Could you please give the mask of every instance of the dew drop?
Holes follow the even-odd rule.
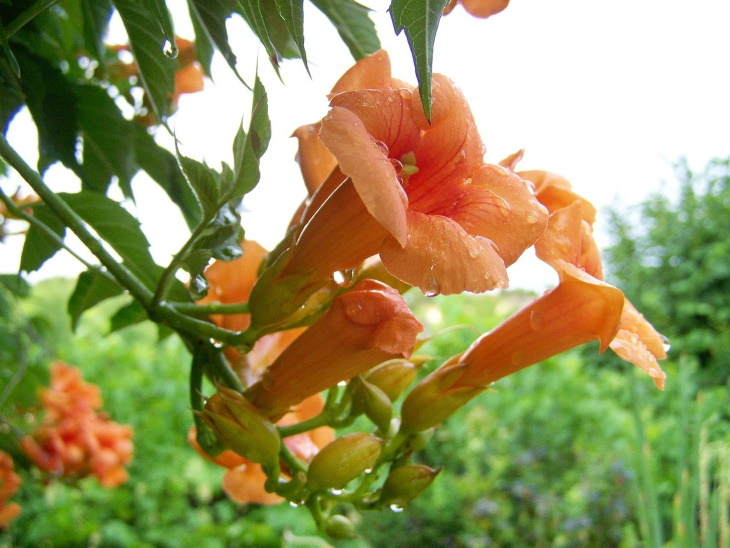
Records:
[[[512,210],[510,203],[503,197],[491,192],[491,193],[494,198],[493,202],[496,207],[499,214],[504,217],[508,217]]]
[[[389,507],[390,510],[396,513],[400,513],[404,511],[404,508],[401,506],[395,504],[391,504]]]
[[[474,259],[478,258],[480,249],[475,246],[473,246],[468,248],[468,253],[470,258]]]
[[[178,54],[179,50],[176,44],[167,40],[163,43],[163,52],[167,57],[172,58],[176,58]]]
[[[338,496],[343,494],[345,490],[343,489],[330,489],[329,493],[330,492],[333,495]]]
[[[345,381],[341,381],[337,383],[338,388],[339,387],[343,387],[347,386],[347,382]]]
[[[544,322],[544,318],[541,312],[533,309],[530,313],[528,322],[531,329],[537,331],[543,326]]]
[[[295,508],[299,507],[300,505],[300,503],[296,501],[290,501],[289,504],[290,507]]]
[[[533,211],[529,211],[526,216],[526,219],[525,219],[528,224],[533,224],[537,223],[538,219],[538,215],[537,213]]]
[[[374,143],[377,148],[387,157],[389,153],[389,149],[387,145],[381,141],[375,139]]]

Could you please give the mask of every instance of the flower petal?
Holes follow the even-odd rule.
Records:
[[[489,240],[478,236],[474,237],[468,234],[458,223],[444,216],[432,215],[408,211],[408,237],[406,246],[402,248],[393,238],[386,238],[380,251],[381,260],[391,274],[411,285],[418,287],[427,295],[462,293],[463,291],[482,292],[507,286],[507,277],[505,265],[498,252]]]
[[[348,91],[371,88],[384,88],[391,87],[392,83],[391,72],[391,66],[389,56],[385,50],[379,50],[361,59],[346,72],[343,75],[334,86],[332,90],[332,97],[336,94]]]
[[[370,214],[391,234],[404,245],[407,231],[405,213],[406,208],[405,197],[394,168],[387,155],[370,135],[363,123],[357,115],[343,107],[334,107],[323,120],[320,137],[337,159],[342,172],[351,177],[357,191]]]
[[[333,155],[324,145],[319,138],[320,123],[301,126],[296,129],[292,136],[298,140],[298,147],[297,158],[309,196],[321,185],[336,166],[337,162]]]
[[[540,202],[547,207],[550,213],[567,206],[577,200],[581,200],[582,205],[583,219],[592,225],[595,221],[596,215],[596,211],[591,203],[572,191],[572,186],[568,181],[559,175],[550,172],[538,170],[531,170],[527,171],[521,171],[517,174],[534,183],[537,197]]]

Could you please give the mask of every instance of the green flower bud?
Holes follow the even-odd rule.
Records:
[[[259,410],[239,393],[231,389],[220,387],[218,392],[207,400],[202,413],[202,417],[214,432],[221,442],[238,454],[253,462],[263,464],[272,464],[278,460],[281,439],[275,425],[262,415]]]
[[[466,365],[457,363],[457,364],[440,367],[423,379],[409,394],[404,401],[401,412],[402,421],[401,430],[405,432],[416,432],[428,429],[441,423],[475,396],[484,390],[484,387],[463,386],[456,388],[451,387],[461,375]]]
[[[390,422],[393,415],[391,401],[387,394],[377,386],[372,384],[360,377],[353,379],[353,402],[355,409],[362,410],[369,419],[383,432],[387,432],[390,426]]]
[[[308,471],[308,484],[314,489],[343,488],[352,480],[375,465],[380,454],[382,446],[382,441],[373,435],[362,433],[353,433],[342,436],[323,448],[311,461]]]
[[[395,401],[415,379],[417,372],[417,366],[410,361],[402,359],[394,359],[385,362],[372,369],[363,376],[367,381],[381,389],[388,397],[391,401]]]
[[[383,486],[380,498],[381,503],[402,507],[406,505],[428,487],[439,473],[440,469],[436,470],[423,465],[405,465],[392,469]]]
[[[336,514],[327,518],[324,524],[323,529],[325,533],[334,539],[347,539],[354,538],[356,535],[355,527],[351,520],[345,516],[340,514]]]

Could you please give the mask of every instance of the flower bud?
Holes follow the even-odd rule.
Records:
[[[208,399],[202,412],[203,418],[223,443],[235,452],[253,462],[267,464],[277,461],[281,442],[276,426],[267,419],[247,400],[240,393],[222,386],[218,392]]]
[[[395,401],[411,383],[415,379],[417,372],[417,366],[410,361],[402,359],[394,359],[385,362],[374,368],[363,375],[364,379],[381,389],[388,397],[391,401]]]
[[[439,473],[440,469],[436,470],[424,465],[403,465],[392,470],[386,480],[383,486],[380,498],[381,502],[389,505],[404,506],[421,493],[428,487]]]
[[[461,375],[466,365],[458,363],[454,365],[448,364],[437,369],[422,380],[409,394],[404,401],[401,412],[402,421],[401,430],[406,431],[416,432],[428,429],[441,423],[485,388],[481,387],[465,386],[454,388],[452,386]]]
[[[356,409],[361,410],[382,432],[387,432],[389,428],[392,415],[392,408],[391,401],[387,394],[377,386],[367,381],[360,377],[353,379],[353,404]]]
[[[345,516],[340,514],[334,514],[326,519],[323,529],[325,533],[334,539],[347,539],[354,538],[356,532],[355,527],[351,520]]]
[[[374,466],[380,454],[382,446],[382,441],[373,435],[362,433],[351,433],[338,438],[321,450],[311,461],[308,472],[309,485],[314,489],[343,488],[352,480],[368,469]]]

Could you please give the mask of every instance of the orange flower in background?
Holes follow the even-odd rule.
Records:
[[[15,473],[14,462],[11,456],[3,451],[0,451],[0,529],[7,527],[8,524],[20,514],[22,508],[16,503],[8,502],[17,490],[21,484],[21,478]]]
[[[195,429],[191,428],[188,434],[188,442],[206,459],[227,469],[222,478],[222,486],[229,498],[238,503],[276,504],[284,500],[274,493],[266,491],[264,487],[266,476],[259,464],[253,463],[231,450],[225,450],[213,459],[199,447],[195,438]],[[285,438],[284,443],[294,456],[306,463],[310,461],[320,450],[334,439],[334,430],[328,427],[321,427],[310,431]],[[295,424],[318,415],[323,409],[324,402],[321,395],[317,394],[304,400],[293,410],[282,417],[277,424],[281,426]]]
[[[461,4],[468,13],[476,17],[485,18],[503,11],[509,4],[509,0],[451,0],[442,13],[445,15],[451,12],[457,4]]]
[[[298,274],[328,277],[335,271],[354,267],[378,252],[384,265],[393,275],[427,294],[450,294],[465,291],[482,292],[507,285],[506,269],[544,231],[547,215],[524,181],[509,169],[483,163],[484,149],[465,98],[449,79],[437,74],[433,79],[433,112],[431,122],[425,119],[417,90],[391,78],[387,53],[380,51],[358,63],[336,84],[329,114],[322,120],[317,142],[311,125],[299,130],[300,160],[308,187],[317,189],[299,220],[303,227],[293,246],[293,253],[281,276]],[[321,177],[329,166],[335,166],[326,180],[317,182],[312,177]]]
[[[90,474],[94,474],[104,487],[115,487],[125,482],[129,476],[125,467],[131,460],[133,451],[131,426],[114,423],[99,411],[102,403],[98,386],[84,382],[78,369],[56,361],[51,368],[51,387],[41,390],[40,399],[46,412],[44,420],[34,432],[21,440],[21,449],[40,469],[57,475],[83,477]]]

